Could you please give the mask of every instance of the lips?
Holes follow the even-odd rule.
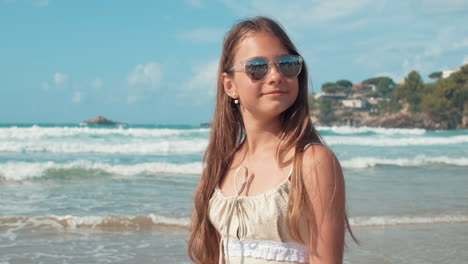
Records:
[[[287,92],[285,91],[279,90],[276,90],[272,91],[269,92],[263,94],[265,95],[277,95],[284,94]]]

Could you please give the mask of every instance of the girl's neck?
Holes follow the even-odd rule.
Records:
[[[245,140],[241,149],[244,153],[250,157],[255,157],[258,152],[265,153],[265,151],[269,152],[275,149],[280,139],[280,135],[282,124],[279,118],[271,120],[266,120],[244,119],[244,126],[246,134]]]

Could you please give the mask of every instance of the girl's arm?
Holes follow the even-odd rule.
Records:
[[[331,150],[324,146],[314,145],[305,150],[303,162],[303,179],[306,191],[311,203],[308,213],[313,221],[310,221],[311,238],[310,241],[310,263],[333,264],[341,264],[343,260],[345,229],[345,185],[341,167],[337,159]]]

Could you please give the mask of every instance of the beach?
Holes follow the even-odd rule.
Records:
[[[19,263],[190,263],[186,252],[188,236],[188,228],[194,192],[202,170],[202,160],[211,129],[192,125],[133,125],[114,127],[87,126],[76,124],[0,124],[0,264]],[[392,129],[361,127],[317,127],[329,147],[336,153],[343,167],[346,184],[348,212],[353,230],[360,244],[355,244],[348,237],[344,263],[464,263],[468,261],[468,191],[468,130],[429,131],[422,129]]]

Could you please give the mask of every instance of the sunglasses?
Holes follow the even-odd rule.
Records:
[[[280,57],[275,61],[271,62],[264,58],[254,58],[250,60],[242,62],[233,66],[229,71],[233,73],[238,66],[244,66],[243,70],[247,75],[247,76],[253,80],[260,80],[267,76],[271,68],[271,64],[276,64],[276,66],[281,75],[287,78],[292,78],[297,77],[300,73],[302,68],[303,58],[297,55],[285,55]]]

